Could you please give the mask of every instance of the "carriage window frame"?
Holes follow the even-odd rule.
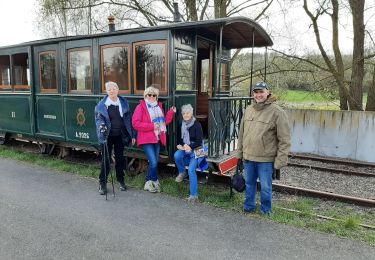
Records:
[[[128,85],[128,90],[125,90],[119,89],[119,94],[130,94],[131,92],[131,74],[130,70],[131,64],[130,60],[131,45],[129,44],[111,44],[107,45],[104,45],[100,46],[100,51],[101,65],[100,63],[101,69],[101,80],[102,84],[101,88],[101,92],[104,93],[106,92],[105,88],[104,69],[104,49],[112,48],[117,47],[122,47],[127,48],[127,63]]]
[[[193,91],[197,90],[197,86],[195,77],[196,57],[193,53],[189,53],[178,51],[176,51],[175,55],[176,55],[175,59],[176,63],[175,68],[175,78],[176,90],[181,91]],[[178,59],[180,55],[183,56],[189,56],[191,61],[191,71],[190,69],[191,74],[191,78],[190,82],[186,83],[179,83],[178,80],[178,72],[177,72],[179,69],[177,65],[178,65],[178,61],[183,61]],[[180,85],[188,85],[191,87],[188,89],[179,89],[178,86]],[[189,71],[187,70],[185,69],[185,71]]]
[[[9,55],[0,55],[0,57],[7,57],[8,59],[8,65],[7,70],[9,75],[8,76],[8,80],[9,84],[7,85],[3,85],[1,80],[0,85],[0,90],[5,91],[10,91],[14,88],[12,87],[11,72],[11,56]],[[0,70],[0,73],[2,73],[2,70]],[[0,75],[0,76],[2,80],[2,75]],[[2,64],[0,64],[1,68],[2,66]]]
[[[73,94],[92,94],[93,92],[93,69],[92,52],[91,47],[82,47],[80,48],[76,48],[68,49],[67,56],[67,61],[68,81],[68,93]],[[74,52],[78,52],[80,51],[89,51],[90,59],[89,57],[90,65],[90,69],[91,83],[91,87],[90,89],[80,90],[72,90],[71,88],[70,69],[70,53]]]
[[[57,52],[54,50],[50,50],[52,51],[45,51],[39,52],[39,74],[40,88],[40,92],[43,93],[58,93],[58,74],[57,64],[58,66],[57,57]],[[55,74],[55,88],[48,89],[43,87],[42,77],[41,70],[41,56],[45,54],[49,54],[50,53],[54,53],[55,57],[55,68],[54,66]]]
[[[12,70],[11,77],[11,84],[13,88],[13,91],[30,91],[31,87],[31,71],[29,67],[29,54],[26,52],[22,52],[20,53],[15,53],[11,55],[11,72]],[[22,68],[24,67],[27,69],[24,71],[22,70],[21,72],[22,76],[21,78],[22,80],[25,76],[26,77],[27,85],[15,84],[16,80],[16,74],[15,57],[13,56],[19,55],[23,55],[21,54],[25,54],[27,58],[26,57],[25,63],[26,61],[26,65],[21,67]],[[17,66],[18,67],[20,67],[21,66]]]
[[[136,47],[142,45],[160,44],[164,45],[164,78],[165,90],[163,90],[159,89],[159,94],[160,96],[167,95],[169,90],[168,85],[168,70],[169,64],[168,49],[167,40],[149,40],[145,41],[142,41],[133,43],[133,68],[134,88],[134,93],[137,94],[142,94],[144,93],[144,89],[138,89],[136,82],[137,82],[137,72],[136,67],[137,69],[136,62]],[[147,88],[147,86],[144,87]]]

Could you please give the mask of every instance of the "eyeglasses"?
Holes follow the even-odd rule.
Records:
[[[155,94],[147,94],[148,97],[157,97],[157,95]]]

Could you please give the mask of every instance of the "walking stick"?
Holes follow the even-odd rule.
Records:
[[[114,185],[113,176],[110,165],[110,156],[108,150],[107,138],[104,143],[104,154],[103,156],[108,163],[109,167],[109,173],[111,177],[111,181],[113,194],[113,197],[115,197],[115,192]],[[107,166],[105,163],[105,180],[107,184],[107,177],[108,179],[107,172]],[[106,201],[107,199],[107,192],[106,194]]]
[[[114,185],[112,172],[110,166],[110,158],[108,150],[108,142],[107,144],[108,135],[107,130],[108,130],[105,124],[103,123],[102,123],[99,128],[100,133],[102,133],[105,139],[103,144],[102,159],[103,164],[104,168],[105,182],[105,187],[107,184],[107,180],[108,176],[107,171],[107,161],[108,163],[109,172],[111,175],[111,181],[112,185],[113,195],[115,197]],[[106,198],[107,201],[107,192],[105,192]]]
[[[114,198],[115,196],[114,181],[113,174],[111,170],[111,167],[109,167],[109,172],[111,176],[111,181],[113,194]],[[110,166],[110,156],[108,152],[108,146],[105,148],[107,149],[107,153],[106,153],[108,157],[108,160]]]

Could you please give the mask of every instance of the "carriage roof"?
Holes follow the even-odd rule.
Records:
[[[49,44],[64,41],[84,39],[99,37],[146,32],[168,30],[200,30],[200,32],[219,35],[221,27],[223,27],[223,41],[228,48],[231,49],[253,47],[253,32],[254,34],[254,47],[272,46],[273,43],[270,37],[260,25],[251,19],[244,17],[229,17],[217,19],[201,21],[187,22],[180,22],[158,26],[134,28],[132,29],[117,30],[113,32],[109,32],[90,35],[85,35],[62,37],[33,41],[5,47],[0,47],[0,49],[33,45]]]

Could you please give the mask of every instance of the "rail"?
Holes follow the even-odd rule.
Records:
[[[251,97],[215,97],[209,99],[208,132],[208,156],[216,158],[220,156],[229,154],[237,148],[240,122],[247,106],[251,103]]]

